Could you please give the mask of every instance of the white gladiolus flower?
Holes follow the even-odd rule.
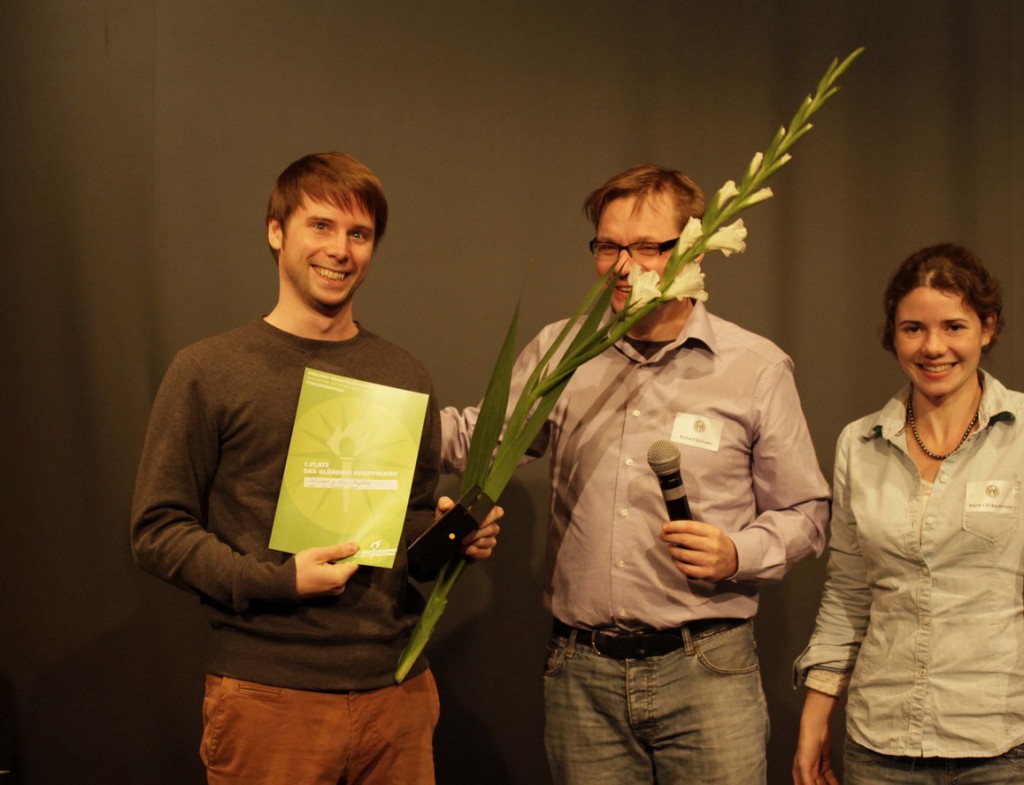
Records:
[[[734,223],[720,229],[708,239],[705,246],[707,250],[719,250],[726,256],[745,251],[746,247],[744,242],[747,232],[742,219],[738,219]]]
[[[628,279],[631,289],[628,308],[640,308],[653,301],[661,298],[660,283],[660,278],[657,272],[643,269],[635,264],[629,272]]]
[[[679,237],[679,240],[676,246],[675,253],[681,255],[696,243],[702,235],[702,228],[701,219],[691,216]]]
[[[709,298],[704,288],[704,274],[697,262],[690,262],[683,266],[674,280],[665,291],[664,296],[681,300],[685,298],[690,298],[705,301]]]
[[[719,190],[717,194],[719,208],[723,207],[727,202],[739,193],[737,186],[733,180],[727,180]]]
[[[750,206],[772,197],[773,193],[769,187],[765,187],[750,195],[745,202],[745,206]]]

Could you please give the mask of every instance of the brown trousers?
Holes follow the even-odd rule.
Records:
[[[203,708],[204,730],[200,753],[207,769],[208,785],[419,785],[434,785],[432,737],[439,715],[439,699],[433,677],[429,670],[399,685],[364,692],[326,693],[279,688],[208,674]]]

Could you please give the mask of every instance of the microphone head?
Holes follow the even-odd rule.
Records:
[[[666,440],[659,440],[650,445],[647,455],[647,460],[651,469],[659,476],[664,476],[679,471],[681,455],[677,447],[673,442]]]

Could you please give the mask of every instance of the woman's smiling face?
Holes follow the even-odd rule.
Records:
[[[993,329],[991,322],[983,323],[974,310],[966,306],[958,293],[922,286],[911,291],[897,304],[893,340],[896,359],[916,390],[936,404],[954,397],[961,391],[976,391],[978,369],[983,349],[991,340]]]

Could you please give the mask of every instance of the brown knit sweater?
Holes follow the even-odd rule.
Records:
[[[394,668],[424,602],[406,576],[406,546],[432,522],[438,469],[440,428],[432,384],[426,369],[408,353],[362,328],[354,339],[335,342],[304,339],[285,333],[260,320],[190,346],[177,355],[163,380],[153,407],[136,483],[130,539],[137,564],[154,575],[201,596],[210,624],[207,671],[276,686],[324,691],[371,690],[392,684]],[[393,569],[360,567],[341,596],[300,601],[296,595],[294,561],[290,555],[267,549],[303,374],[306,367],[431,395],[402,541]],[[427,667],[421,657],[411,676]]]

